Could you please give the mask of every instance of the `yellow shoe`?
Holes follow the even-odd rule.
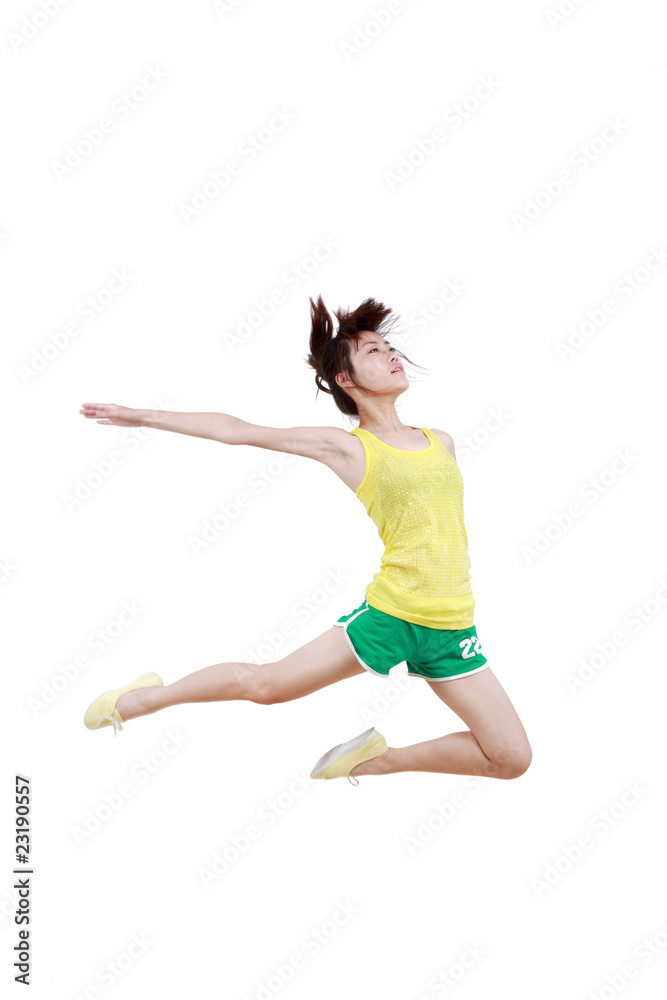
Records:
[[[157,673],[149,672],[123,687],[103,693],[91,703],[84,716],[84,722],[87,728],[95,730],[110,725],[114,726],[114,739],[118,730],[122,730],[122,724],[123,720],[115,706],[117,701],[123,693],[139,688],[156,685],[163,685],[163,681]]]
[[[374,727],[345,743],[334,747],[320,758],[310,774],[311,778],[329,779],[343,776],[347,777],[350,783],[358,785],[359,781],[354,776],[350,776],[350,771],[361,762],[377,757],[388,749],[385,739]]]

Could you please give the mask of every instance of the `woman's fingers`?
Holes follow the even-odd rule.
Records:
[[[107,404],[100,404],[84,403],[80,412],[81,413],[88,417],[103,416],[108,416],[110,406]]]
[[[87,418],[92,419],[99,418],[95,421],[101,424],[113,424],[115,415],[119,408],[113,404],[84,403],[81,410],[79,412]]]
[[[124,426],[139,426],[140,422],[137,417],[138,412],[130,408],[124,407],[114,404],[84,403],[81,410],[79,412],[87,418],[97,419],[97,422],[102,424]]]

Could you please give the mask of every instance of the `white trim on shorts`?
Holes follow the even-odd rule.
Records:
[[[350,648],[361,665],[368,671],[377,676],[388,679],[388,675],[375,670],[363,661],[358,654],[347,631],[347,625],[360,614],[370,609],[367,607],[361,609],[350,618],[342,622],[338,621],[334,623],[334,626],[340,626],[344,628],[345,637]]]
[[[407,671],[408,675],[420,677],[425,680],[436,682],[453,680],[472,675],[488,667],[488,663],[486,663],[480,667],[474,669],[460,674],[447,677],[434,678],[426,677],[425,675],[409,671]]]

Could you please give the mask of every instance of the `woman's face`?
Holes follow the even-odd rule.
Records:
[[[375,391],[394,390],[404,391],[408,386],[408,380],[399,357],[390,344],[385,341],[380,335],[369,331],[360,334],[356,348],[351,343],[351,362],[356,381],[365,387]]]

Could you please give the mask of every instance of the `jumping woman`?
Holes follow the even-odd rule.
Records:
[[[182,703],[245,700],[265,705],[298,699],[335,682],[366,672],[386,678],[391,667],[406,661],[409,675],[420,678],[470,729],[404,747],[390,747],[374,727],[329,750],[315,764],[310,778],[345,777],[358,786],[358,776],[416,771],[513,779],[527,771],[532,754],[525,730],[507,694],[487,664],[476,633],[463,508],[463,483],[449,433],[401,423],[394,401],[410,386],[400,359],[413,363],[392,345],[388,334],[396,319],[390,308],[368,298],[354,311],[338,310],[336,330],[320,296],[311,303],[310,353],[305,360],[315,370],[317,387],[330,394],[341,413],[360,419],[351,432],[329,426],[284,429],[254,425],[232,415],[133,409],[112,404],[84,404],[80,414],[101,424],[162,429],[236,445],[248,445],[311,458],[328,466],[363,503],[385,546],[382,562],[358,607],[338,619],[326,632],[278,661],[259,665],[239,662],[219,663],[195,671],[168,685],[153,671],[94,700],[83,717],[89,730],[113,725],[114,737],[124,722]]]

